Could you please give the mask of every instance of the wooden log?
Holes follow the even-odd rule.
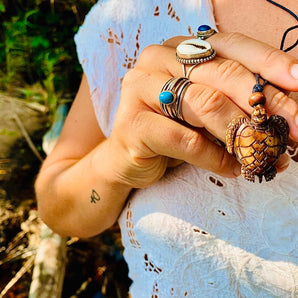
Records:
[[[67,248],[66,244],[67,238],[64,238],[55,233],[43,223],[42,229],[41,242],[37,252],[29,294],[29,298],[37,298],[60,297],[63,289],[63,285],[66,263]],[[44,151],[48,154],[54,147],[57,141],[65,119],[68,110],[66,104],[61,104],[55,113],[54,122],[50,130],[43,136],[43,145]]]
[[[65,267],[67,259],[66,254],[66,238],[63,238],[56,234],[52,231],[45,225],[43,225],[40,246],[39,246],[35,260],[34,267],[30,289],[29,294],[29,298],[36,298],[61,297],[63,286]]]
[[[19,99],[0,93],[0,189],[3,189],[10,194],[19,190],[22,186],[23,181],[28,181],[28,177],[34,177],[38,170],[43,157],[42,152],[37,149],[41,147],[42,137],[47,129],[47,125],[48,120],[47,111],[44,106],[33,103],[29,103]]]

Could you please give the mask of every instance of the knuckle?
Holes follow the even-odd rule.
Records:
[[[222,63],[218,64],[217,68],[217,72],[220,78],[225,79],[231,79],[231,77],[233,77],[238,76],[242,74],[245,68],[243,66],[240,62],[233,60],[224,60]]]
[[[196,93],[192,95],[190,94],[191,97],[193,102],[191,103],[194,107],[195,111],[199,118],[202,118],[208,115],[209,118],[211,116],[215,113],[219,113],[218,112],[222,107],[224,103],[224,96],[220,91],[209,88],[204,88],[206,89],[201,90],[201,92],[196,92]]]
[[[270,103],[270,112],[273,113],[277,113],[285,106],[287,101],[288,101],[288,97],[281,91],[277,91],[272,97]]]
[[[245,35],[238,32],[233,32],[229,33],[222,33],[222,42],[226,45],[224,46],[228,47],[232,46],[247,38]]]
[[[192,131],[185,134],[183,135],[180,140],[180,146],[186,155],[188,154],[192,155],[197,152],[200,151],[203,143],[203,138],[200,134],[195,132],[196,131]]]
[[[126,88],[131,86],[135,80],[137,75],[137,71],[136,69],[132,69],[127,72],[126,73],[123,78],[122,83],[122,88]]]
[[[141,53],[138,59],[137,66],[140,67],[144,66],[145,65],[149,65],[153,62],[156,61],[156,57],[157,57],[160,55],[161,47],[164,47],[161,45],[150,45],[146,47],[145,47]]]
[[[136,68],[133,68],[126,73],[123,78],[121,88],[124,89],[131,88],[131,89],[136,91],[137,90],[136,87],[137,84],[143,84],[151,75],[150,73]]]
[[[280,56],[282,55],[280,50],[270,47],[268,47],[265,51],[263,56],[264,64],[268,66],[271,66],[282,57]]]
[[[200,101],[200,112],[201,116],[209,115],[213,113],[217,113],[218,109],[219,110],[222,105],[222,99],[221,101],[222,96],[221,92],[220,92],[216,90],[209,91],[205,91],[206,95],[204,94],[202,94]]]

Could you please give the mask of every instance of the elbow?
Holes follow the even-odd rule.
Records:
[[[104,231],[114,224],[117,218],[113,217],[108,217],[100,218],[92,216],[84,215],[84,211],[82,214],[81,205],[79,199],[74,197],[74,194],[67,191],[61,186],[65,184],[60,182],[59,175],[52,175],[47,172],[41,172],[38,176],[35,182],[35,191],[37,203],[38,214],[42,221],[54,232],[63,237],[69,236],[70,237],[89,238],[97,235]]]
[[[35,182],[34,189],[35,187],[35,195],[37,202],[37,206],[38,214],[41,220],[54,232],[58,234],[62,237],[73,236],[72,231],[67,229],[67,225],[65,225],[65,219],[68,215],[67,214],[67,209],[60,205],[60,208],[58,203],[60,199],[55,193],[54,188],[47,179],[43,178],[43,174],[39,174]]]
[[[78,212],[74,212],[75,207],[74,204],[74,200],[58,195],[59,191],[55,188],[53,184],[48,184],[40,174],[35,183],[35,191],[37,203],[38,214],[42,221],[54,232],[63,237],[70,237],[89,238],[97,235],[104,231],[114,224],[115,221],[109,222],[97,223],[96,228],[94,223],[90,223],[88,224],[81,219]]]

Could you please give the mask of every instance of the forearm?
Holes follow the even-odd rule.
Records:
[[[98,234],[113,224],[119,216],[128,195],[131,190],[131,187],[123,183],[115,171],[115,157],[109,147],[109,142],[107,139],[80,160],[73,159],[63,160],[50,164],[46,161],[44,166],[40,173],[36,182],[36,191],[39,211],[42,218],[53,230],[63,235],[74,235],[82,237],[89,237]]]

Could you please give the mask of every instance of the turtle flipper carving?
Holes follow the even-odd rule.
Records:
[[[247,180],[253,182],[255,181],[255,174],[251,171],[245,167],[246,166],[242,164],[241,169],[241,173],[242,177],[243,177]]]
[[[242,124],[247,122],[250,121],[246,118],[242,116],[240,116],[238,117],[233,119],[229,124],[227,128],[226,135],[226,145],[227,151],[231,154],[235,156],[234,147],[234,142],[237,131]]]
[[[241,170],[242,177],[249,181],[255,182],[255,176],[259,177],[259,182],[262,182],[263,175],[266,181],[272,180],[276,175],[276,170],[275,165],[281,154],[286,151],[289,131],[289,127],[286,121],[283,117],[276,115],[272,115],[268,120],[266,108],[264,108],[265,98],[263,94],[259,92],[256,92],[252,94],[250,102],[254,109],[251,115],[251,121],[243,117],[234,118],[227,127],[226,136],[226,141],[227,151],[231,154],[235,155],[238,160],[242,165]]]
[[[285,152],[287,148],[289,132],[289,126],[285,118],[279,115],[271,115],[268,120],[269,125],[270,125],[275,128],[278,132],[281,138],[281,142],[282,150],[281,154]]]
[[[270,167],[263,175],[264,175],[265,179],[267,182],[273,180],[277,173],[276,167],[274,166]]]

